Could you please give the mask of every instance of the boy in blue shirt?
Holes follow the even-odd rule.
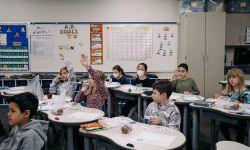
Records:
[[[3,150],[26,150],[30,149],[34,150],[35,149],[37,150],[46,149],[47,137],[46,133],[48,128],[48,123],[44,121],[32,120],[31,119],[36,112],[38,108],[38,103],[39,105],[38,99],[32,94],[28,92],[25,92],[8,98],[7,100],[9,103],[9,113],[8,111],[9,124],[14,127],[13,128],[10,133],[8,138],[3,141],[0,145],[0,149]]]

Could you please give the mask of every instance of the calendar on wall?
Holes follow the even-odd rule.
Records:
[[[3,71],[29,71],[29,52],[28,47],[27,28],[27,24],[25,23],[1,23],[0,26],[0,70]]]
[[[148,59],[152,57],[152,29],[150,26],[144,25],[115,25],[117,26],[112,26],[108,28],[109,36],[109,46],[111,54],[111,58],[112,60],[121,61],[129,61],[134,60],[132,61],[143,60]]]

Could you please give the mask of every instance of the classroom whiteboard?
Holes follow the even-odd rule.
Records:
[[[112,67],[119,64],[124,70],[126,72],[135,72],[138,64],[142,62],[148,64],[148,72],[171,72],[177,68],[178,31],[178,27],[177,24],[169,24],[103,24],[103,46],[103,64],[93,65],[93,68],[101,70],[105,72],[112,72]],[[90,44],[90,24],[29,24],[30,50],[30,68],[31,72],[58,72],[60,68],[65,65],[59,60],[59,53],[63,53],[72,63],[75,72],[84,72],[86,71],[80,63],[80,55],[83,53],[90,57],[90,46],[94,46]]]

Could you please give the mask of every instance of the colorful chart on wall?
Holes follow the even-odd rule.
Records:
[[[0,71],[12,72],[13,71],[29,71],[29,52],[28,47],[27,28],[27,24],[25,23],[0,23]]]
[[[105,71],[106,72],[111,72],[114,65],[119,65],[123,68],[125,72],[135,72],[137,64],[142,62],[148,64],[148,72],[171,72],[177,68],[178,25],[174,23],[159,24],[153,23],[155,24],[32,24],[29,26],[31,67],[31,72],[58,72],[63,63],[59,59],[59,53],[64,53],[66,57],[70,60],[76,72],[81,72],[86,71],[80,63],[80,56],[82,52],[89,57],[89,61],[93,66],[93,68]]]

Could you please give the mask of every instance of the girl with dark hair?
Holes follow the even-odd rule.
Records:
[[[147,74],[147,65],[144,63],[139,63],[137,67],[137,77],[134,83],[132,84],[135,85],[143,87],[152,87],[153,81],[152,81],[148,78],[146,72]],[[121,115],[126,116],[128,116],[131,110],[131,109],[137,105],[137,101],[127,101],[127,102],[123,107],[121,113]],[[138,115],[140,115],[139,113]]]
[[[137,77],[134,83],[132,84],[135,85],[141,85],[143,87],[152,87],[153,82],[147,77],[147,65],[144,63],[139,63],[137,67]]]
[[[118,65],[114,66],[112,70],[113,70],[113,74],[111,75],[112,81],[113,82],[119,82],[121,84],[128,84],[128,82],[125,76],[125,74],[122,68]]]

